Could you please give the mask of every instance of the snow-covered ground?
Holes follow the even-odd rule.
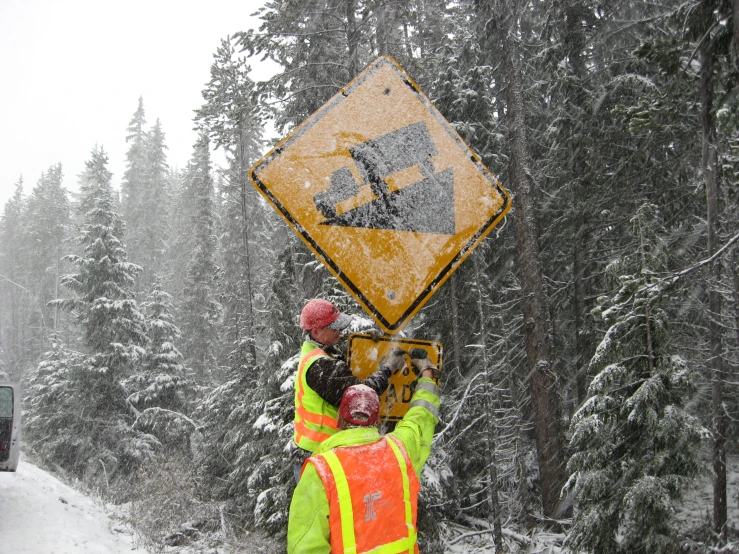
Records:
[[[0,554],[151,554],[146,550],[135,545],[133,533],[126,525],[109,517],[102,504],[71,488],[23,458],[16,473],[0,473]],[[692,530],[704,523],[710,527],[711,496],[712,492],[710,476],[706,475],[686,491],[685,501],[678,515],[679,522]],[[219,553],[238,554],[275,552],[277,545],[264,536],[252,535],[241,541],[223,541],[215,548],[201,544],[156,551],[187,553]],[[739,519],[739,456],[729,456],[728,464],[729,484],[729,522],[734,526]],[[537,537],[538,548],[525,547],[531,540],[508,532],[505,539],[512,541],[511,545],[532,552],[559,552],[558,548],[552,545],[562,537]],[[447,552],[491,552],[490,537],[480,536],[480,549],[467,542],[451,546]]]
[[[126,528],[110,520],[101,506],[29,462],[22,460],[16,473],[0,473],[0,554],[148,554],[146,550],[134,548],[132,535]]]

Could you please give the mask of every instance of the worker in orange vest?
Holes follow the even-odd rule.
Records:
[[[344,393],[339,410],[339,431],[319,445],[313,455],[304,463],[302,475],[294,493],[290,509],[288,528],[288,554],[328,554],[370,552],[417,553],[417,500],[421,470],[429,456],[440,403],[440,391],[435,381],[438,372],[428,359],[415,359],[411,362],[420,375],[408,412],[392,433],[380,437],[378,426],[379,398],[374,390],[362,385],[352,386]]]
[[[390,356],[378,370],[364,380],[355,377],[344,360],[343,355],[337,346],[342,341],[342,333],[350,324],[353,318],[342,313],[329,301],[322,299],[313,299],[306,304],[300,314],[300,327],[309,334],[302,346],[295,386],[294,442],[297,447],[291,454],[296,480],[298,480],[302,463],[317,447],[320,443],[338,431],[338,408],[343,394],[351,386],[364,383],[380,395],[386,391],[392,373],[403,368],[405,358],[401,355]],[[373,338],[379,338],[379,331],[373,329]]]

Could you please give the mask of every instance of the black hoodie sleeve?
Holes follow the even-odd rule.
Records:
[[[382,395],[387,389],[391,373],[389,369],[380,369],[362,381],[354,376],[345,362],[337,359],[320,358],[311,364],[306,374],[306,379],[308,386],[327,402],[338,407],[346,389],[353,385],[364,384],[376,391],[378,395]]]

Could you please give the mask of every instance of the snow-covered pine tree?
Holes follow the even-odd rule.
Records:
[[[184,387],[188,381],[184,377],[185,370],[182,361],[182,355],[174,344],[181,338],[181,333],[174,321],[171,295],[163,290],[160,278],[155,277],[155,281],[147,300],[141,305],[147,317],[147,333],[150,342],[141,367],[142,371],[128,378],[125,383],[129,396],[129,401],[138,409],[156,406],[172,410],[179,410],[185,407],[187,403]]]
[[[219,200],[221,212],[221,252],[223,270],[220,287],[224,316],[223,341],[232,345],[246,341],[246,350],[255,362],[257,358],[255,318],[258,284],[266,280],[266,268],[274,246],[271,240],[259,240],[274,235],[266,228],[272,220],[268,215],[266,207],[249,181],[248,170],[260,154],[262,147],[262,125],[254,97],[254,83],[249,75],[251,70],[244,57],[236,54],[231,40],[226,37],[216,51],[211,69],[211,78],[203,92],[205,103],[196,113],[196,119],[206,130],[216,148],[223,148],[229,165],[219,186]]]
[[[566,446],[559,393],[559,365],[554,342],[554,330],[550,312],[550,304],[545,285],[536,214],[537,204],[535,174],[529,170],[532,165],[530,131],[525,119],[527,108],[523,92],[524,86],[521,50],[522,21],[518,14],[518,3],[514,0],[499,0],[494,7],[490,2],[474,2],[482,21],[490,22],[499,17],[498,26],[486,25],[479,36],[481,51],[490,55],[489,66],[495,61],[496,45],[501,47],[502,78],[498,84],[505,92],[506,104],[506,126],[510,152],[510,161],[508,167],[508,185],[513,193],[513,208],[518,216],[514,219],[517,267],[524,300],[521,305],[525,324],[522,331],[526,352],[538,462],[544,515],[557,518],[562,515],[559,503],[559,492],[565,480]]]
[[[228,368],[230,378],[220,385],[209,391],[203,399],[198,402],[192,416],[200,422],[200,437],[195,443],[195,461],[196,471],[213,500],[226,502],[229,514],[235,515],[241,527],[252,522],[250,509],[246,505],[249,501],[249,492],[245,491],[242,483],[234,482],[230,476],[232,472],[249,470],[257,458],[250,460],[245,467],[237,467],[235,463],[237,450],[256,443],[249,428],[260,412],[261,402],[256,396],[258,388],[259,369],[253,366],[238,366],[234,364]],[[247,352],[234,352],[234,359],[249,360]]]
[[[140,370],[125,380],[123,384],[128,395],[128,400],[138,412],[135,424],[135,429],[155,435],[162,443],[189,452],[190,436],[194,429],[192,422],[188,416],[195,388],[193,383],[185,377],[185,369],[182,363],[182,356],[174,344],[181,338],[180,329],[175,324],[173,314],[172,297],[162,289],[161,280],[156,276],[154,285],[146,301],[142,305],[147,317],[147,332],[150,342]]]
[[[291,240],[276,262],[269,280],[265,311],[268,315],[266,326],[269,344],[263,369],[259,377],[259,392],[255,403],[260,409],[256,419],[250,421],[255,443],[239,450],[234,478],[241,476],[241,481],[245,486],[239,491],[242,495],[250,489],[255,492],[249,505],[254,523],[263,525],[275,533],[284,534],[294,482],[289,454],[292,449],[294,409],[294,381],[298,363],[302,332],[296,324],[296,318],[303,303],[303,293],[298,284],[303,281],[294,265],[296,254],[291,247],[300,244],[298,240]],[[260,463],[247,466],[243,463],[255,454]]]
[[[155,276],[163,274],[166,266],[165,256],[170,238],[170,210],[171,200],[169,170],[167,162],[165,137],[160,120],[158,118],[145,138],[145,172],[146,186],[141,192],[141,202],[139,228],[135,229],[137,237],[138,258],[130,258],[142,266],[143,270],[137,281],[138,289],[144,291],[150,289],[155,280]],[[133,233],[132,224],[126,220],[129,234]]]
[[[737,3],[726,0],[703,0],[697,9],[687,12],[685,25],[693,41],[697,41],[698,60],[700,64],[698,84],[701,104],[702,154],[701,167],[706,197],[707,253],[711,257],[721,246],[721,220],[724,204],[721,200],[722,179],[719,164],[718,144],[720,139],[716,123],[716,108],[735,109],[736,101],[723,106],[717,100],[726,93],[726,86],[721,81],[727,79],[727,73],[733,74],[729,81],[736,82],[736,72],[731,61],[732,56],[730,43],[732,38],[727,25],[720,24],[733,15],[736,34]],[[713,530],[723,543],[727,538],[728,508],[726,445],[728,424],[724,404],[725,393],[724,330],[721,321],[722,317],[723,287],[722,283],[723,261],[717,260],[710,265],[710,276],[706,314],[710,352],[708,363],[711,369],[712,400],[713,468],[714,475]],[[704,38],[715,29],[715,33],[709,41]]]
[[[275,369],[294,354],[298,353],[301,345],[301,331],[297,324],[298,315],[304,304],[304,292],[297,286],[302,280],[299,276],[299,269],[294,266],[296,258],[295,247],[308,253],[300,241],[291,237],[285,248],[276,259],[268,284],[269,289],[266,294],[265,329],[268,334],[269,344],[267,351],[267,362],[271,368]]]
[[[28,321],[34,308],[30,290],[22,284],[26,281],[25,258],[23,244],[23,217],[26,200],[23,196],[23,180],[21,176],[15,185],[15,190],[12,196],[5,204],[0,224],[0,255],[3,261],[0,273],[0,341],[4,347],[8,374],[13,379],[20,379],[22,371],[29,359],[26,346]]]
[[[79,240],[84,249],[84,254],[65,257],[79,272],[63,276],[60,283],[75,293],[75,298],[58,300],[59,305],[74,312],[84,332],[85,344],[94,359],[92,365],[108,376],[109,380],[127,376],[134,364],[139,362],[144,353],[143,347],[147,342],[144,317],[130,291],[140,267],[127,261],[127,252],[121,240],[124,225],[117,213],[113,211],[114,193],[111,184],[111,173],[107,170],[108,157],[102,148],[95,148],[87,165],[80,188],[86,194],[80,206],[85,209],[83,226]]]
[[[440,451],[453,472],[441,500],[432,499],[433,511],[467,527],[495,529],[496,510],[490,481],[494,479],[499,490],[498,517],[511,528],[530,525],[540,508],[536,497],[540,495],[530,417],[531,399],[526,383],[528,379],[521,331],[523,318],[520,307],[521,285],[513,266],[515,237],[509,224],[497,229],[494,237],[483,242],[470,259],[462,265],[422,311],[421,335],[439,338],[444,345],[443,423],[433,451]],[[505,184],[507,165],[502,95],[494,93],[500,78],[500,53],[484,49],[480,36],[486,33],[487,17],[472,22],[468,17],[476,4],[469,0],[443,18],[443,30],[426,31],[423,36],[446,53],[427,63],[428,92],[437,107],[484,162]],[[495,440],[494,462],[488,444]],[[464,40],[452,40],[448,37],[464,37]]]
[[[344,1],[331,5],[315,0],[289,0],[279,5],[269,4],[261,9],[262,28],[260,33],[238,33],[237,38],[250,54],[268,55],[282,65],[283,71],[268,82],[260,84],[265,96],[274,95],[284,101],[274,122],[280,133],[298,125],[352,78],[348,66],[349,48],[346,34],[337,31],[337,23],[348,31],[347,10],[353,15],[357,8],[349,10]],[[302,40],[295,40],[287,37],[302,35]],[[340,10],[340,3],[345,4]]]
[[[9,381],[9,376],[7,372],[7,357],[3,348],[0,345],[0,381]]]
[[[186,171],[174,168],[170,172],[168,178],[168,186],[170,193],[170,199],[168,203],[169,223],[169,239],[165,254],[165,271],[163,277],[164,288],[173,295],[174,306],[180,307],[187,274],[187,269],[194,246],[194,237],[192,231],[192,223],[196,206],[195,192],[186,176]]]
[[[60,314],[58,308],[48,306],[49,302],[59,297],[59,279],[63,266],[62,258],[71,228],[71,210],[66,190],[62,186],[63,175],[61,163],[50,167],[41,177],[29,196],[26,206],[24,232],[24,243],[28,250],[28,274],[33,277],[27,280],[28,286],[33,288],[38,304],[38,324],[32,327],[41,328],[36,337],[37,346],[34,352],[34,360],[49,344],[43,342],[48,339],[47,334],[58,331]]]
[[[102,458],[105,464],[111,458],[97,442],[98,434],[87,432],[93,427],[99,428],[97,415],[86,411],[90,403],[87,394],[86,374],[90,372],[89,357],[64,345],[57,337],[51,337],[51,350],[44,354],[37,368],[32,372],[25,391],[24,406],[24,439],[37,455],[50,466],[63,469],[76,476],[83,476],[93,455],[107,454]],[[107,446],[112,446],[112,439]]]
[[[733,336],[729,335],[727,342],[727,360],[725,405],[727,412],[727,436],[729,440],[739,435],[739,394],[733,394],[739,384],[739,250],[735,246],[728,267],[728,276],[731,292],[728,313],[729,325],[734,327]],[[732,192],[739,190],[739,113],[733,111],[728,106],[717,112],[717,121],[722,138],[720,164],[725,181],[728,185],[729,193],[725,212],[726,216],[724,227],[732,237],[739,232],[739,198]],[[739,63],[739,50],[737,59]]]
[[[222,307],[217,298],[217,269],[215,262],[217,243],[215,232],[216,225],[213,200],[214,190],[210,159],[209,142],[207,135],[201,134],[194,146],[193,156],[189,164],[186,178],[195,202],[195,209],[190,228],[195,242],[187,270],[181,310],[181,317],[184,342],[184,348],[187,364],[193,368],[197,380],[204,383],[216,366],[220,344],[220,323]]]
[[[286,447],[292,439],[293,403],[293,377],[297,367],[298,357],[294,356],[276,371],[259,366],[231,369],[233,378],[215,389],[202,401],[194,415],[202,424],[204,438],[196,459],[200,474],[212,485],[210,489],[215,499],[227,501],[228,513],[236,515],[240,527],[256,526],[278,535],[286,534],[287,516],[294,483],[290,458]]]
[[[600,189],[602,172],[596,169],[600,160],[594,160],[588,146],[601,120],[590,116],[601,92],[601,80],[609,76],[595,70],[595,65],[588,62],[602,37],[600,33],[608,18],[598,14],[607,14],[610,7],[593,0],[566,0],[555,5],[532,9],[531,38],[524,41],[534,45],[526,53],[530,60],[527,82],[536,90],[529,94],[528,121],[545,119],[558,122],[550,126],[532,128],[532,149],[540,169],[541,188],[568,200],[564,202],[553,202],[542,197],[541,202],[552,202],[538,219],[543,243],[548,245],[542,252],[548,278],[572,283],[569,288],[557,290],[552,299],[552,310],[564,312],[556,315],[558,332],[555,338],[562,371],[560,376],[567,414],[571,416],[577,406],[585,400],[587,387],[586,376],[588,363],[595,349],[592,317],[588,316],[593,304],[593,250],[598,234],[597,220],[589,206],[598,201],[605,203],[610,187]]]
[[[149,132],[146,128],[146,122],[143,98],[139,97],[138,106],[129,124],[126,140],[129,146],[126,156],[126,167],[121,188],[121,207],[127,230],[127,246],[130,260],[143,267],[137,278],[136,291],[144,292],[149,289],[153,283],[153,275],[162,273],[165,267],[164,254],[169,236],[169,208],[168,171],[165,138],[159,119]]]
[[[126,155],[126,165],[121,186],[121,214],[127,225],[128,237],[128,249],[131,259],[139,263],[141,251],[140,246],[141,238],[140,234],[144,230],[142,213],[146,208],[144,200],[144,194],[149,185],[147,172],[147,137],[145,111],[142,97],[139,97],[137,108],[128,126],[126,140],[129,145]]]
[[[664,183],[658,190],[667,222],[670,214],[680,223],[674,225],[676,237],[674,251],[676,256],[691,255],[683,265],[691,264],[718,251],[726,239],[726,232],[736,228],[732,214],[726,212],[734,194],[722,163],[722,151],[736,132],[723,135],[719,114],[736,114],[736,51],[731,48],[737,39],[736,4],[727,0],[712,0],[693,4],[674,3],[666,11],[660,6],[654,7],[660,17],[658,27],[646,26],[635,50],[639,79],[645,92],[633,102],[624,102],[619,112],[627,116],[628,128],[644,138],[642,144],[655,146],[644,150],[643,158],[658,163],[651,173],[664,177]],[[695,324],[688,343],[704,351],[699,374],[710,381],[712,410],[714,491],[713,530],[721,542],[726,540],[728,503],[726,447],[733,438],[727,425],[725,401],[732,394],[725,394],[727,335],[727,317],[724,291],[728,285],[724,258],[715,260],[695,290],[704,304],[699,312],[697,304],[683,313],[681,318]],[[686,213],[701,221],[693,230],[686,223]],[[682,195],[686,185],[695,188],[695,195]],[[702,249],[697,248],[696,235],[690,232],[699,231]],[[639,163],[639,173],[644,175],[646,167]],[[733,18],[734,30],[727,22]],[[688,73],[693,79],[683,79]]]
[[[349,82],[371,61],[379,55],[392,55],[408,68],[412,68],[417,48],[422,44],[427,47],[431,41],[415,40],[425,31],[427,40],[432,33],[422,17],[431,13],[438,15],[443,9],[441,1],[427,1],[421,6],[411,6],[406,3],[360,2],[349,0],[330,2],[319,0],[286,0],[278,4],[267,3],[259,12],[262,24],[258,33],[253,31],[236,34],[236,38],[249,54],[269,57],[281,65],[282,71],[257,87],[262,98],[276,99],[281,103],[276,110],[275,127],[281,132],[294,128]]]
[[[54,386],[61,386],[63,398],[57,408],[66,412],[63,417],[71,418],[63,428],[64,442],[68,451],[62,460],[50,459],[89,481],[110,484],[112,479],[128,471],[152,452],[152,438],[138,435],[131,430],[125,391],[121,383],[143,359],[147,339],[144,318],[130,292],[139,267],[126,261],[126,251],[120,240],[123,225],[113,207],[113,193],[110,183],[111,174],[107,168],[107,156],[102,148],[94,148],[82,180],[84,220],[79,240],[84,250],[84,254],[65,256],[78,272],[62,276],[61,283],[75,294],[73,298],[58,299],[55,304],[72,312],[82,329],[85,355],[69,354],[63,347],[46,358],[53,364],[41,364],[34,380],[37,395],[47,391],[52,396]],[[38,418],[37,429],[41,431],[55,425],[49,418],[49,412],[35,411],[32,406],[29,416]],[[31,437],[37,444],[49,438],[41,433]]]
[[[262,373],[260,382],[263,399],[261,405],[262,411],[251,427],[254,442],[238,452],[235,467],[239,468],[255,454],[260,455],[257,463],[252,465],[245,484],[255,492],[252,516],[255,525],[281,536],[286,533],[290,502],[295,484],[291,460],[289,455],[293,436],[294,402],[294,381],[299,359],[297,353],[275,369],[273,364],[279,360],[267,358],[271,362]]]
[[[269,335],[270,345],[267,349],[265,365],[236,365],[233,361],[250,359],[245,352],[233,352],[231,365],[232,379],[212,391],[200,405],[195,415],[203,424],[204,441],[202,455],[198,456],[200,472],[211,477],[216,498],[227,500],[230,513],[238,515],[241,525],[259,525],[279,534],[284,534],[293,484],[290,456],[285,449],[292,439],[293,403],[294,394],[293,381],[297,366],[300,332],[295,324],[296,294],[293,253],[284,251],[272,273],[265,312],[267,319],[264,323]],[[243,350],[249,346],[244,341]]]
[[[655,274],[664,268],[666,250],[656,229],[659,217],[656,205],[644,204],[632,220],[634,236],[638,238],[635,253],[624,258],[622,263],[614,262],[611,269],[617,273],[622,288],[611,298],[600,297],[596,312],[609,326],[590,363],[593,379],[589,388],[589,398],[574,416],[571,425],[569,479],[564,491],[574,496],[576,510],[566,544],[576,551],[584,550],[606,554],[640,552],[660,553],[673,551],[676,534],[670,523],[684,484],[702,469],[696,455],[703,429],[696,418],[687,413],[684,406],[695,390],[694,376],[686,359],[675,352],[668,327],[670,316],[665,308],[666,290]]]

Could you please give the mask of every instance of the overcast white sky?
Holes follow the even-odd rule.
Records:
[[[126,128],[136,109],[139,96],[143,97],[148,126],[160,119],[165,133],[170,166],[185,167],[197,135],[192,130],[193,110],[202,105],[201,90],[209,79],[213,53],[226,35],[258,26],[258,20],[249,16],[263,4],[263,0],[17,0],[0,0],[0,191],[0,214],[20,175],[24,180],[24,192],[28,194],[43,172],[58,161],[62,163],[66,189],[77,189],[77,178],[96,143],[102,145],[108,153],[114,186],[118,188],[125,168]],[[254,65],[254,79],[265,78],[271,69]]]

